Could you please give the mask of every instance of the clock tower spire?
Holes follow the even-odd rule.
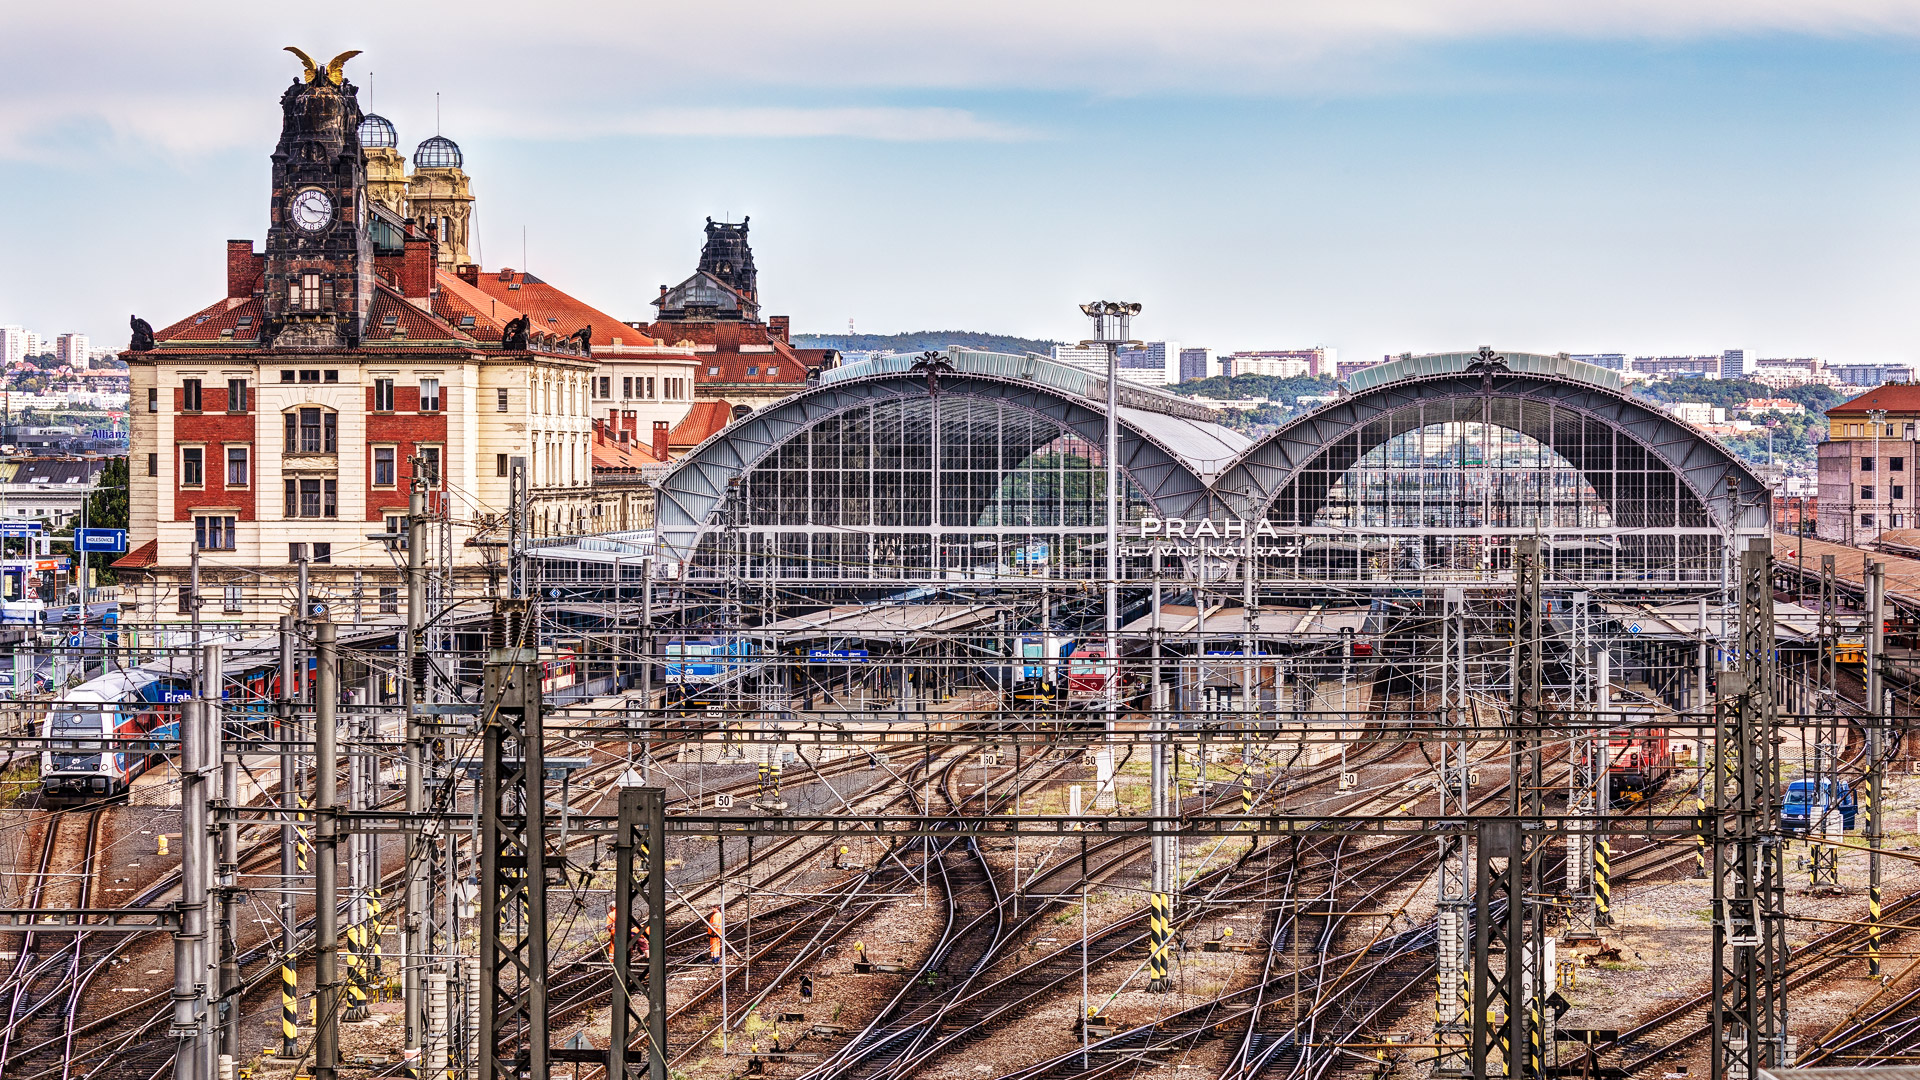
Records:
[[[348,348],[359,344],[372,300],[374,259],[366,218],[366,171],[358,131],[363,118],[354,84],[344,78],[343,66],[357,51],[344,53],[322,66],[291,46],[306,70],[282,96],[283,130],[272,156],[272,195],[263,280],[266,336],[276,348]]]

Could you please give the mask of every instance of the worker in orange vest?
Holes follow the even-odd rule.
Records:
[[[722,961],[724,917],[721,907],[716,905],[710,911],[706,919],[708,938],[709,962],[718,966]]]

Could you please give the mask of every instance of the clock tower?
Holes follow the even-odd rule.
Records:
[[[372,300],[374,257],[367,222],[366,170],[358,130],[363,120],[355,86],[344,78],[342,67],[356,52],[346,52],[321,67],[297,49],[288,48],[301,58],[306,70],[282,96],[283,131],[272,156],[272,194],[263,279],[266,334],[274,348],[348,348],[359,344]]]

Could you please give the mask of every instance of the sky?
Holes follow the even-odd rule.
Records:
[[[222,295],[226,238],[264,238],[279,94],[301,68],[286,44],[322,58],[359,48],[346,67],[366,109],[394,120],[405,152],[437,130],[461,143],[473,182],[482,265],[523,267],[627,321],[650,317],[649,299],[693,269],[704,219],[749,216],[765,311],[792,316],[795,332],[976,330],[1075,340],[1088,332],[1076,305],[1097,298],[1142,302],[1134,335],[1226,349],[1331,346],[1345,359],[1467,348],[1817,356],[1840,362],[1920,359],[1920,1],[1878,0],[1382,0],[1150,3],[1139,0],[735,0],[731,3],[215,4],[6,4],[0,34],[15,44],[0,72],[0,321],[121,344],[130,312],[163,326]]]

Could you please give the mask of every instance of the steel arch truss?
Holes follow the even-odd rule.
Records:
[[[1360,455],[1408,429],[1394,422],[1396,415],[1418,415],[1421,404],[1430,408],[1444,399],[1459,399],[1463,406],[1489,398],[1531,402],[1577,414],[1624,434],[1670,470],[1707,511],[1717,529],[1728,528],[1728,481],[1737,481],[1739,506],[1732,524],[1741,531],[1766,529],[1770,514],[1769,495],[1763,482],[1715,441],[1680,422],[1610,389],[1578,380],[1505,371],[1469,372],[1395,381],[1334,402],[1289,423],[1241,455],[1213,485],[1219,499],[1248,519],[1266,516],[1282,492],[1301,481],[1309,466],[1330,453],[1351,453],[1355,444],[1345,437],[1360,432]],[[1458,419],[1479,419],[1463,413]]]
[[[663,555],[684,560],[692,555],[702,534],[717,524],[714,520],[731,483],[745,476],[783,444],[816,423],[856,408],[929,395],[927,379],[917,375],[876,377],[819,387],[789,398],[723,430],[697,448],[663,479],[656,491],[656,530]],[[1122,408],[1120,420],[1120,465],[1127,480],[1165,517],[1210,517],[1217,508],[1210,486],[1169,447],[1129,419],[1135,411]],[[948,373],[938,379],[941,399],[970,398],[1014,405],[1059,424],[1094,445],[1104,444],[1106,419],[1098,407],[1033,383]]]

